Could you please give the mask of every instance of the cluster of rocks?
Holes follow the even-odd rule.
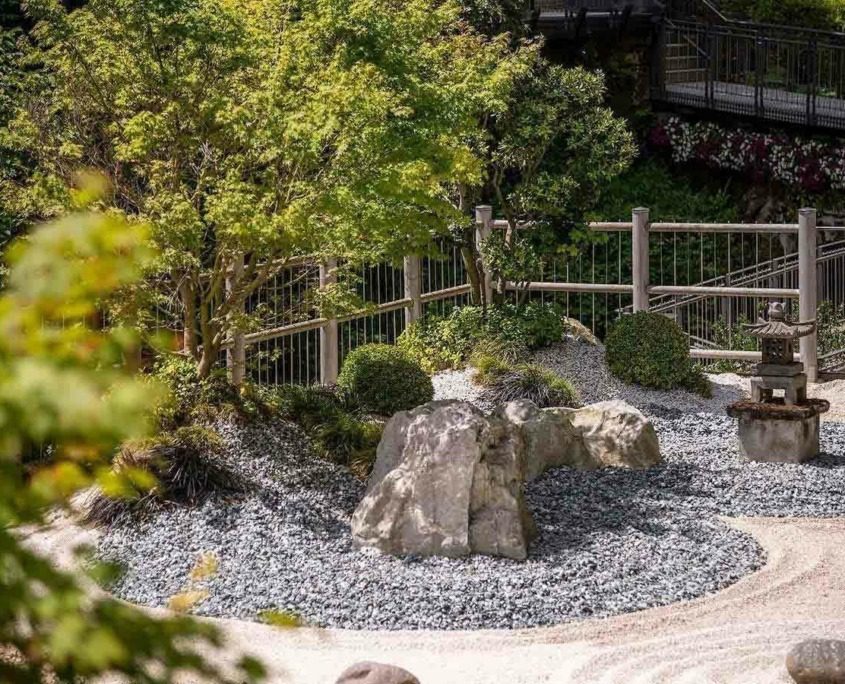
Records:
[[[845,642],[836,640],[818,639],[809,639],[793,646],[786,658],[786,668],[795,684],[845,684]],[[420,684],[419,680],[410,672],[394,665],[372,662],[359,662],[346,669],[337,680],[335,684]]]
[[[554,408],[540,409],[529,401],[512,402],[487,415],[468,402],[439,401],[397,414],[387,424],[366,494],[352,517],[352,535],[359,544],[397,555],[436,555],[454,557],[477,553],[523,560],[527,557],[529,544],[536,534],[536,526],[525,502],[524,483],[538,478],[550,469],[565,466],[586,471],[609,466],[645,468],[661,463],[658,438],[651,423],[636,409],[620,401],[605,402],[581,409]]]

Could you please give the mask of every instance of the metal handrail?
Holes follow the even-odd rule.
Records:
[[[651,0],[534,0],[529,4],[532,11],[541,13],[548,12],[578,12],[582,10],[597,12],[622,11],[628,7],[652,11],[659,4]]]
[[[797,252],[771,259],[771,260],[747,267],[702,281],[698,284],[704,286],[714,286],[718,283],[730,283],[734,285],[746,285],[777,276],[797,271],[798,267],[798,256]],[[662,294],[650,299],[650,310],[657,311],[664,311],[692,304],[704,300],[708,296],[690,296],[679,302],[673,295]],[[838,247],[817,257],[817,263],[824,263],[840,257],[845,256],[845,241],[841,241],[822,246],[826,247]]]
[[[795,28],[735,21],[711,23],[693,18],[681,20],[668,18],[662,23],[660,47],[655,55],[660,59],[654,73],[657,77],[655,97],[672,103],[812,126],[845,129],[845,33]]]

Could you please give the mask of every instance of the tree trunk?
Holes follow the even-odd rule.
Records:
[[[476,306],[482,306],[485,304],[482,300],[482,285],[481,281],[483,276],[478,266],[478,257],[473,240],[468,246],[461,247],[461,254],[470,283],[471,287],[471,303]]]
[[[202,379],[208,378],[214,367],[218,358],[219,350],[216,345],[208,344],[203,346],[202,353],[197,365],[197,370],[199,378]]]
[[[197,333],[196,328],[196,300],[194,290],[186,280],[180,286],[179,290],[183,305],[183,351],[196,361],[199,357]]]

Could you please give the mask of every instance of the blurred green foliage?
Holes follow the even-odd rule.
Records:
[[[59,569],[22,545],[16,527],[41,524],[50,510],[65,507],[72,496],[95,483],[114,497],[129,491],[135,478],[153,484],[132,469],[118,475],[110,466],[110,456],[121,442],[144,435],[150,427],[150,410],[162,390],[132,373],[132,362],[137,356],[139,339],[128,327],[104,327],[99,314],[106,301],[134,284],[152,255],[145,227],[110,214],[73,215],[37,230],[9,250],[12,267],[8,287],[0,297],[0,642],[4,649],[0,662],[0,681],[14,683],[54,681],[72,684],[102,675],[119,675],[137,684],[162,684],[173,681],[177,673],[193,675],[207,681],[240,683],[260,680],[264,668],[252,659],[243,659],[230,677],[220,673],[199,652],[222,642],[213,626],[184,618],[156,619],[119,601],[90,594],[90,580],[106,581],[109,569],[95,564],[87,580]],[[51,462],[26,474],[19,458],[28,445],[50,442],[56,451]]]

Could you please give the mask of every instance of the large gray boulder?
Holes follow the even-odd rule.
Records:
[[[523,482],[537,478],[550,468],[565,466],[580,469],[616,467],[645,468],[661,461],[657,437],[652,426],[641,413],[623,402],[607,402],[577,410],[556,408],[542,410],[529,401],[511,402],[488,416],[467,402],[433,402],[407,412],[398,413],[387,423],[365,497],[352,516],[352,535],[357,544],[395,555],[433,555],[454,557],[477,553],[523,560],[527,557],[529,543],[537,531],[524,501]]]
[[[365,497],[353,515],[352,530],[356,543],[392,554],[438,555],[452,557],[478,553],[525,559],[533,525],[523,498],[523,449],[518,439],[514,441],[510,424],[500,418],[488,418],[479,410],[466,402],[432,402],[411,411],[398,413],[387,423]]]

